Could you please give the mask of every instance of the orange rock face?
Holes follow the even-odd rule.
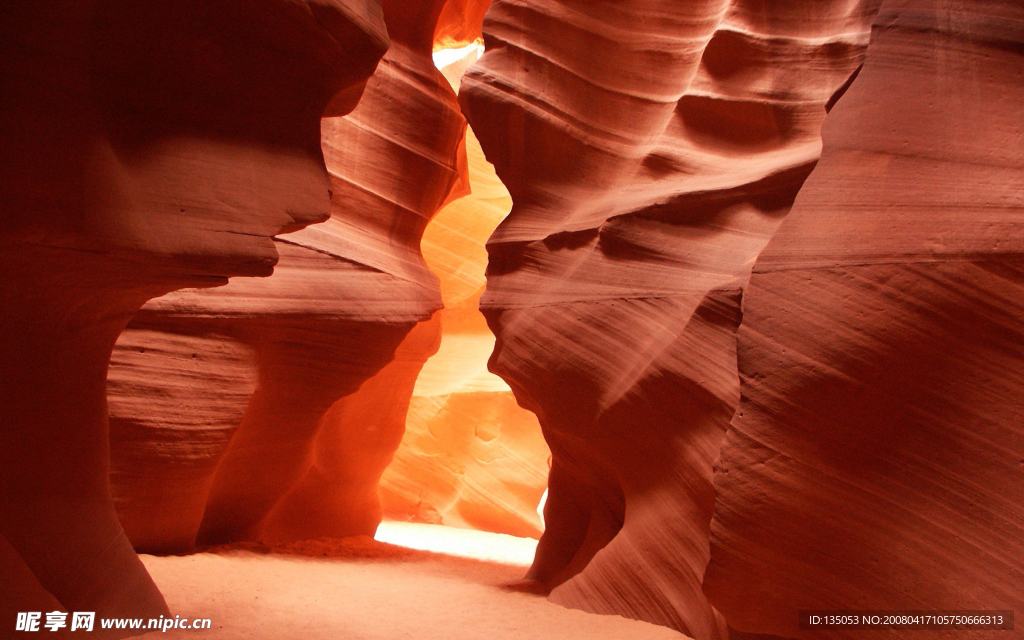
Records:
[[[825,122],[823,156],[788,217],[757,262],[745,299],[738,348],[743,400],[730,428],[714,480],[717,493],[706,593],[736,628],[796,637],[859,638],[865,632],[845,630],[799,632],[796,622],[799,609],[1023,609],[1024,605],[1024,332],[1024,222],[1024,149],[1020,137],[1024,111],[1024,7],[1013,1],[963,3],[940,0],[886,1],[875,24],[865,67]],[[942,637],[976,637],[965,631]]]
[[[167,613],[166,605],[123,534],[108,486],[108,430],[105,381],[111,350],[121,329],[146,300],[180,288],[223,284],[230,275],[268,275],[279,255],[271,237],[325,219],[329,207],[328,182],[319,145],[319,119],[335,96],[344,96],[335,109],[353,103],[388,43],[379,7],[372,2],[277,1],[207,3],[189,0],[134,3],[111,0],[31,2],[14,1],[5,6],[0,35],[0,168],[4,175],[0,243],[0,493],[0,533],[6,541],[0,582],[17,597],[3,599],[4,621],[8,602],[37,602],[36,611],[57,602],[68,610],[96,611],[98,615],[154,617]]]
[[[395,351],[393,358],[357,390],[336,402],[324,415],[312,451],[312,463],[299,482],[283,497],[269,516],[260,537],[269,542],[374,534],[383,515],[378,490],[381,474],[391,461],[403,435],[403,427],[413,387],[424,361],[437,350],[440,339],[440,327],[436,319],[415,325]]]
[[[1019,0],[493,0],[30,0],[9,0],[0,21],[0,562],[0,625],[22,611],[95,611],[99,617],[160,617],[169,610],[135,551],[170,553],[246,539],[264,543],[373,534],[383,517],[539,537],[535,562],[517,587],[567,606],[662,624],[701,640],[777,637],[855,639],[861,630],[800,631],[800,609],[1024,609],[1024,8]]]
[[[518,406],[507,384],[485,369],[495,342],[477,305],[485,286],[486,251],[483,244],[512,207],[511,199],[484,156],[472,131],[467,132],[467,146],[471,194],[446,206],[427,228],[422,245],[426,262],[440,278],[444,308],[436,317],[443,331],[438,353],[428,360],[411,390],[411,404],[405,422],[406,436],[381,481],[380,492],[385,514],[388,518],[466,527],[526,537],[539,537],[543,527],[536,509],[546,486],[549,452],[534,414]]]
[[[384,2],[383,10],[392,45],[364,90],[359,106],[349,116],[326,118],[322,125],[322,145],[331,179],[333,216],[324,224],[276,240],[282,258],[272,278],[236,282],[216,290],[179,292],[150,303],[131,327],[158,331],[148,353],[131,356],[139,366],[162,370],[149,389],[125,385],[110,391],[149,394],[151,399],[123,398],[116,404],[127,412],[115,416],[125,437],[116,447],[113,479],[122,517],[135,545],[155,552],[239,540],[372,534],[381,511],[370,492],[401,436],[401,421],[392,425],[398,432],[375,431],[383,444],[373,449],[370,435],[360,436],[365,449],[335,446],[356,435],[352,413],[360,414],[356,401],[330,409],[395,359],[395,350],[416,324],[427,319],[441,306],[436,277],[429,271],[418,248],[428,221],[446,201],[464,192],[465,168],[460,152],[465,125],[452,89],[431,62],[432,35],[444,2]],[[208,346],[197,358],[223,361],[224,394],[194,395],[183,404],[182,421],[156,417],[160,395],[188,387],[195,360],[178,356],[179,365],[161,364],[160,341],[179,343],[199,354],[196,339]],[[362,411],[401,410],[388,388]],[[182,455],[168,455],[164,441],[181,442]],[[428,339],[418,343],[425,359],[434,349]],[[239,416],[236,399],[250,394]],[[239,360],[239,352],[252,353],[248,364]],[[131,371],[116,376],[133,380]],[[186,495],[181,484],[195,488]]]
[[[447,204],[427,225],[421,245],[426,263],[439,278],[444,309],[416,327],[400,345],[393,360],[355,392],[339,401],[325,416],[310,472],[271,515],[262,537],[272,541],[373,532],[382,515],[392,519],[453,525],[526,536],[540,536],[541,527],[536,508],[545,487],[549,453],[534,415],[516,405],[508,386],[485,368],[495,341],[477,307],[485,283],[484,270],[487,258],[483,244],[511,207],[511,199],[482,153],[472,132],[466,133],[470,194]],[[477,55],[471,50],[441,70],[457,88],[461,72]]]
[[[485,241],[512,204],[472,136],[469,162],[472,197],[457,199],[469,190],[460,138],[463,122],[444,79],[431,65],[421,34],[432,19],[406,5],[384,6],[393,45],[352,116],[324,120],[324,149],[334,183],[334,217],[324,224],[280,240],[283,257],[272,279],[237,283],[209,292],[182,292],[149,304],[131,327],[150,332],[149,350],[139,354],[123,337],[125,370],[115,367],[111,392],[115,405],[114,484],[120,515],[135,546],[152,552],[182,551],[201,543],[254,538],[271,541],[372,534],[384,511],[389,517],[459,525],[537,537],[541,529],[537,505],[544,490],[549,456],[534,415],[516,406],[507,385],[484,369],[494,340],[476,306],[484,285]],[[196,364],[224,381],[225,394],[196,395]],[[409,435],[383,485],[383,510],[376,488],[407,426]],[[162,419],[158,401],[162,396],[177,399],[181,421]],[[455,198],[428,227],[423,242],[426,264],[415,246],[437,206]],[[440,276],[444,312],[423,321],[437,306],[437,280],[425,266]],[[448,80],[455,83],[470,59],[456,61]],[[417,382],[421,367],[440,347],[441,351]],[[181,352],[165,353],[159,342],[173,343]],[[137,384],[143,373],[152,373],[148,389]]]
[[[449,0],[445,5],[440,16],[434,36],[434,49],[456,49],[472,43],[481,37],[481,25],[485,14],[492,0]]]
[[[819,2],[810,7],[789,2],[662,2],[574,3],[549,0],[494,2],[483,27],[488,51],[464,79],[461,101],[485,151],[512,195],[515,207],[489,240],[488,286],[480,304],[498,341],[490,367],[510,384],[520,404],[536,412],[553,455],[545,531],[528,578],[551,590],[555,601],[596,612],[615,613],[668,625],[701,639],[725,637],[725,622],[705,601],[701,590],[713,504],[712,463],[738,399],[734,333],[739,321],[739,295],[754,260],[780,222],[819,155],[824,106],[861,63],[875,2]]]

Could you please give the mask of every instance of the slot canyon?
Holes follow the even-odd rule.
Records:
[[[1024,639],[1024,3],[1006,0],[8,0],[0,10],[0,550],[0,638],[43,637],[397,640],[707,640]]]

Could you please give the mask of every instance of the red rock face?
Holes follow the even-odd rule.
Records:
[[[798,637],[797,610],[825,608],[890,609],[1024,609],[1024,372],[1022,223],[1024,212],[1024,54],[1024,7],[1011,1],[896,0],[885,3],[874,27],[865,67],[825,122],[823,158],[798,197],[794,209],[759,259],[745,297],[738,347],[743,399],[728,434],[714,481],[718,494],[705,592],[735,628]],[[816,632],[814,638],[855,638],[861,631]]]
[[[521,404],[537,413],[553,455],[545,533],[529,576],[561,603],[602,613],[615,613],[668,625],[701,639],[725,637],[725,624],[700,593],[713,505],[712,463],[738,399],[734,334],[739,318],[739,295],[753,261],[784,216],[820,153],[819,131],[827,102],[860,64],[876,2],[820,2],[811,7],[785,2],[656,2],[582,3],[495,1],[484,24],[488,51],[463,81],[462,102],[485,151],[512,195],[515,209],[489,240],[488,290],[480,303],[498,340],[490,367],[510,384]]]
[[[153,317],[154,326],[147,329],[145,316],[132,322],[119,338],[112,355],[107,384],[110,421],[111,472],[110,479],[118,515],[128,537],[136,549],[149,552],[178,553],[192,549],[203,515],[215,467],[242,419],[258,380],[256,354],[252,348],[227,335],[217,333],[217,325],[204,327],[201,321],[192,322],[193,334],[167,332],[167,323]]]
[[[381,478],[380,495],[385,515],[392,519],[458,526],[527,537],[539,537],[543,528],[537,508],[546,485],[550,454],[534,414],[518,406],[508,384],[486,369],[495,342],[478,307],[485,286],[486,240],[511,209],[512,200],[485,157],[471,129],[466,142],[471,194],[448,204],[428,226],[421,246],[428,265],[439,277],[444,308],[436,316],[442,331],[437,353],[429,358],[419,375],[402,382],[412,393],[407,412],[398,417],[405,425],[405,435],[393,461]],[[441,70],[448,78],[457,80],[465,61],[456,61]],[[366,414],[374,422],[381,412]]]
[[[0,27],[0,374],[0,621],[26,610],[96,611],[100,617],[158,617],[168,608],[133,550],[176,552],[236,540],[280,541],[373,533],[383,515],[531,536],[542,530],[535,511],[551,455],[545,530],[523,587],[567,606],[666,624],[698,639],[798,636],[799,609],[1024,609],[1024,246],[1024,10],[1018,0],[884,0],[773,0],[495,0],[486,20],[487,53],[464,80],[461,100],[480,138],[477,148],[452,90],[465,59],[441,75],[431,63],[434,49],[474,44],[488,0],[151,0],[10,0]],[[812,637],[855,638],[835,630]]]
[[[424,361],[436,348],[429,339],[417,343],[413,353],[396,356],[395,350],[417,322],[426,321],[440,306],[437,278],[428,269],[418,248],[426,224],[444,203],[464,191],[465,167],[459,156],[466,125],[453,91],[431,61],[433,31],[445,2],[385,2],[383,10],[392,44],[351,115],[323,119],[322,144],[332,186],[332,218],[324,224],[275,240],[282,258],[272,278],[236,281],[219,289],[182,291],[152,302],[141,312],[131,328],[155,331],[146,354],[131,354],[133,345],[124,340],[125,361],[158,372],[149,388],[139,388],[135,371],[116,372],[127,383],[110,389],[125,413],[114,416],[124,438],[115,445],[113,480],[121,517],[137,548],[163,552],[241,540],[372,534],[381,516],[375,485],[401,437],[405,410],[393,387],[378,387],[379,393],[332,408],[395,359]],[[186,356],[190,349],[224,382],[224,393],[203,395],[188,389],[195,379],[196,360]],[[400,419],[374,422],[390,426],[360,436],[356,416],[392,410]],[[160,411],[160,397],[179,391],[189,395],[177,420]],[[167,442],[180,443],[181,455],[168,455]],[[170,363],[160,345],[177,345]]]
[[[378,489],[381,475],[390,463],[403,437],[405,420],[416,379],[424,363],[437,349],[440,339],[440,325],[436,318],[415,325],[394,352],[394,357],[359,388],[334,404],[323,417],[313,448],[312,463],[300,481],[281,500],[269,516],[261,538],[269,543],[326,537],[336,538],[357,535],[374,535],[383,515]]]
[[[105,387],[108,360],[119,332],[144,301],[180,287],[222,285],[230,275],[268,275],[278,255],[270,236],[325,219],[328,209],[328,184],[317,136],[320,115],[336,93],[355,98],[388,43],[378,7],[372,2],[337,4],[317,0],[207,3],[197,1],[137,3],[99,0],[87,2],[14,2],[5,7],[0,36],[0,138],[0,169],[3,173],[0,300],[0,533],[6,541],[0,582],[16,596],[2,599],[37,611],[58,602],[67,610],[96,611],[99,616],[157,617],[167,608],[125,537],[114,510],[107,481],[108,429]]]
[[[481,38],[480,30],[484,15],[491,4],[491,0],[449,0],[442,11],[434,36],[434,49],[451,49],[465,46]]]

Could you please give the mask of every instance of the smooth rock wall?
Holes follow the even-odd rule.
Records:
[[[744,301],[738,348],[743,397],[727,437],[714,479],[717,496],[705,592],[735,628],[794,637],[863,638],[864,630],[798,631],[797,612],[802,609],[1009,609],[1024,610],[1024,30],[1024,6],[1015,1],[886,0],[876,21],[864,69],[825,121],[823,155],[784,223],[757,261]],[[931,631],[929,637],[980,638],[1012,632]],[[876,637],[906,637],[906,631],[887,631]]]
[[[427,227],[422,245],[426,262],[439,277],[444,308],[436,318],[442,331],[438,351],[427,360],[412,387],[408,414],[402,416],[406,433],[393,462],[381,477],[380,494],[386,518],[464,527],[527,537],[539,537],[543,528],[537,508],[546,487],[550,455],[535,414],[518,406],[508,384],[486,369],[495,342],[478,307],[485,286],[486,240],[511,209],[511,198],[486,159],[472,130],[466,132],[471,194],[446,206]],[[463,64],[456,62],[442,69],[446,75]]]
[[[51,611],[55,600],[68,611],[95,611],[98,617],[160,617],[168,609],[118,523],[108,479],[109,446],[106,389],[107,363],[119,333],[145,301],[179,288],[223,285],[229,276],[266,276],[279,258],[273,236],[324,220],[329,210],[328,179],[319,145],[319,119],[329,106],[339,113],[351,108],[388,44],[379,4],[373,1],[269,0],[264,2],[167,0],[139,3],[116,0],[14,0],[5,4],[0,29],[0,163],[5,183],[0,200],[0,536],[4,537],[0,609],[6,629],[13,629],[15,603],[23,611]],[[126,635],[122,632],[96,632],[97,637]]]
[[[321,438],[338,438],[328,432],[341,426],[324,422],[329,409],[392,361],[397,347],[417,322],[428,319],[440,306],[437,279],[427,268],[418,247],[426,223],[445,202],[464,193],[465,167],[460,149],[466,125],[449,84],[432,64],[433,35],[444,0],[416,2],[385,1],[382,9],[392,44],[365,89],[358,107],[350,115],[323,119],[321,142],[331,179],[333,216],[324,224],[275,241],[283,257],[274,275],[262,281],[236,282],[212,291],[188,290],[151,302],[138,316],[136,324],[166,333],[172,342],[206,327],[234,347],[210,346],[204,358],[224,357],[222,376],[235,366],[234,349],[252,350],[256,385],[239,420],[208,423],[216,445],[188,435],[173,418],[152,425],[161,394],[182,386],[190,368],[164,368],[166,380],[151,382],[152,402],[128,399],[117,404],[131,411],[116,418],[133,427],[122,432],[137,441],[121,442],[115,449],[127,455],[115,459],[115,492],[122,506],[120,513],[129,531],[166,532],[163,540],[151,536],[132,541],[145,550],[168,551],[240,540],[260,539],[273,512],[276,532],[304,538],[328,529],[339,536],[372,533],[379,508],[362,500],[339,505],[334,489],[324,486],[324,504],[315,518],[297,513],[294,522],[281,522],[291,492],[310,479]],[[200,421],[228,397],[244,395],[252,383],[239,375],[222,396],[198,397],[184,407],[187,421]],[[370,461],[345,475],[357,485],[380,473]],[[176,457],[164,455],[163,440],[181,441],[195,450]],[[183,473],[197,488],[186,501],[177,490]],[[139,486],[163,495],[164,503],[147,504]],[[177,519],[182,523],[174,529],[155,524]],[[147,390],[122,387],[111,392]]]
[[[712,464],[739,397],[734,350],[740,295],[754,260],[785,215],[821,152],[819,132],[828,104],[861,63],[877,2],[703,1],[572,2],[565,0],[495,1],[483,24],[487,52],[464,78],[460,100],[488,158],[511,193],[515,208],[489,240],[488,284],[480,304],[498,341],[489,366],[509,384],[521,405],[537,413],[553,455],[544,535],[523,589],[550,590],[554,601],[593,612],[618,614],[667,625],[701,640],[726,637],[726,623],[703,598],[701,583],[708,558],[708,529],[713,509]]]

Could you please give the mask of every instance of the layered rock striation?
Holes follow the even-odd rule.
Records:
[[[467,133],[467,152],[471,194],[446,206],[427,227],[422,244],[425,260],[440,279],[444,308],[437,316],[441,334],[438,350],[406,384],[411,394],[407,414],[402,414],[406,433],[393,461],[381,478],[380,495],[386,518],[464,527],[526,537],[539,537],[543,527],[537,508],[546,487],[549,453],[535,415],[518,406],[508,385],[486,369],[495,342],[477,305],[485,286],[486,240],[511,209],[512,201],[482,151],[471,129]],[[451,79],[465,63],[461,59],[441,69]]]
[[[537,538],[542,528],[537,508],[545,487],[549,454],[534,415],[517,406],[507,385],[485,369],[495,341],[477,307],[485,283],[486,239],[511,208],[511,200],[470,130],[466,142],[469,194],[446,204],[427,225],[420,246],[427,266],[438,276],[443,309],[414,328],[399,346],[393,359],[355,392],[338,401],[323,418],[323,434],[315,443],[313,468],[270,516],[261,538],[276,541],[315,536],[334,536],[373,532],[382,515],[392,519],[459,526]],[[460,47],[435,53],[435,63],[450,59],[440,70],[457,91],[463,70],[478,57],[477,47]],[[451,3],[445,6],[435,37],[440,38]]]
[[[738,347],[743,399],[727,435],[715,477],[717,495],[705,592],[736,628],[793,637],[856,638],[865,632],[848,630],[799,631],[797,622],[800,609],[1024,609],[1024,298],[1024,6],[1010,1],[888,0],[877,17],[863,70],[830,114],[824,128],[824,153],[789,215],[758,260],[746,294]],[[935,637],[982,637],[986,632],[956,631]]]
[[[369,434],[357,433],[351,401],[334,407],[396,358],[395,351],[417,323],[427,321],[440,306],[437,278],[428,270],[418,247],[426,224],[442,205],[465,191],[464,155],[460,151],[466,125],[453,91],[432,63],[433,37],[445,1],[384,2],[382,11],[392,43],[351,115],[324,118],[320,137],[331,181],[331,220],[275,241],[282,258],[272,278],[234,282],[220,289],[182,291],[153,301],[142,310],[123,339],[111,390],[116,404],[113,479],[119,512],[132,541],[143,550],[166,552],[231,541],[372,534],[381,515],[375,485],[401,437],[402,422],[382,421]],[[404,414],[392,388],[379,388],[369,407]],[[224,384],[217,393],[204,394],[195,384],[210,385],[214,379]],[[169,397],[181,408],[176,415],[158,411]],[[416,347],[427,355],[436,350],[428,334]]]
[[[15,597],[3,599],[5,625],[10,602],[30,610],[49,610],[54,601],[68,611],[96,611],[98,616],[157,617],[168,610],[118,523],[108,484],[108,428],[105,381],[112,348],[120,331],[145,301],[178,288],[222,285],[228,276],[268,275],[278,257],[272,236],[324,220],[328,213],[328,182],[319,145],[319,117],[333,100],[340,110],[353,104],[388,43],[379,7],[372,2],[344,3],[313,1],[223,2],[214,7],[198,1],[130,3],[113,0],[7,3],[0,25],[0,135],[5,141],[0,159],[5,181],[0,236],[0,380],[0,534],[5,540],[1,582]]]
[[[553,455],[544,534],[524,588],[550,590],[554,601],[591,611],[619,614],[667,625],[700,639],[726,637],[726,624],[704,599],[701,584],[708,557],[708,529],[713,507],[712,464],[739,397],[734,346],[740,296],[753,262],[787,212],[820,153],[819,130],[830,101],[861,63],[876,2],[661,2],[579,3],[555,0],[495,1],[484,22],[486,53],[464,78],[461,101],[486,153],[511,194],[515,207],[489,240],[488,285],[480,304],[497,339],[490,368],[508,382],[521,405],[536,412]]]

